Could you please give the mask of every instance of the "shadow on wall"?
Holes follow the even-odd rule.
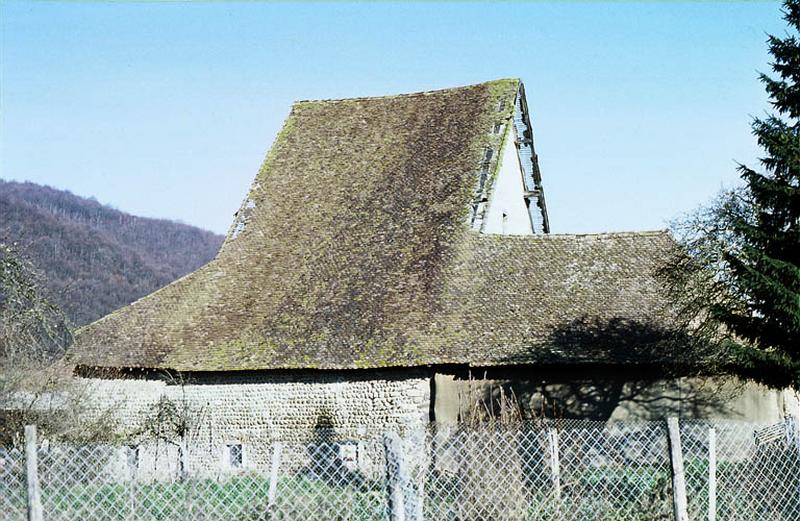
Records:
[[[542,360],[541,364],[521,366],[508,370],[491,369],[484,372],[482,381],[470,378],[467,395],[474,408],[475,400],[482,400],[482,406],[491,411],[498,410],[502,400],[511,395],[516,402],[524,419],[550,418],[583,419],[606,421],[612,418],[655,419],[671,415],[694,417],[725,414],[729,412],[726,403],[735,391],[729,388],[724,391],[710,379],[692,378],[702,372],[704,356],[696,350],[688,337],[680,332],[660,326],[622,319],[590,320],[583,319],[570,322],[554,331],[546,343],[519,357],[528,360]],[[506,360],[505,365],[515,361]]]
[[[308,463],[301,473],[312,479],[321,480],[331,486],[340,486],[344,484],[358,488],[364,486],[364,476],[358,468],[356,449],[356,444],[342,441],[337,433],[333,416],[328,410],[323,409],[318,412],[316,421],[308,443],[306,447]]]
[[[725,415],[731,412],[727,404],[728,391],[723,391],[705,381],[662,379],[644,379],[636,380],[634,375],[619,374],[614,378],[569,380],[555,376],[545,379],[508,379],[472,381],[471,385],[479,384],[481,406],[497,411],[503,397],[513,396],[520,410],[520,415],[524,420],[539,419],[582,419],[604,421],[611,419],[634,419],[643,420],[660,419],[668,416],[703,417]]]

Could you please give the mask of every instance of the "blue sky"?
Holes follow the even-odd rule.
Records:
[[[135,214],[176,219],[224,233],[294,100],[392,94],[467,84],[505,77],[520,77],[525,82],[553,232],[585,232],[657,229],[737,182],[736,161],[751,162],[760,155],[749,129],[750,118],[768,109],[767,98],[755,74],[769,69],[765,33],[784,33],[785,25],[776,2],[446,3],[176,3],[24,2],[0,0],[0,177],[46,184],[96,199]]]

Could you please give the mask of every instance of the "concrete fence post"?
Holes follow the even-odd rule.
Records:
[[[668,437],[672,475],[674,519],[676,521],[689,521],[684,464],[680,436],[680,430],[678,418],[671,417],[667,419],[668,433]]]
[[[708,434],[708,517],[708,521],[716,521],[717,507],[717,462],[716,439],[716,429],[713,427],[709,427]]]
[[[413,453],[419,455],[414,464],[417,469],[416,475],[416,479],[413,486],[414,498],[411,516],[414,521],[423,521],[424,516],[425,480],[426,482],[425,470],[428,466],[430,457],[429,450],[427,430],[423,428],[416,431],[413,439],[415,444],[413,449]]]
[[[789,446],[794,445],[796,458],[800,459],[800,411],[798,411],[798,415],[789,415],[786,417],[787,427],[791,428],[792,439],[788,440]],[[800,499],[800,479],[795,480],[795,497]]]
[[[38,473],[38,452],[37,431],[35,425],[27,425],[24,430],[25,442],[26,468],[27,498],[28,521],[43,521],[43,512],[40,493],[40,489]]]
[[[561,502],[561,484],[559,438],[558,431],[555,427],[551,427],[548,431],[549,446],[550,452],[550,463],[553,485],[554,497],[557,507]]]
[[[182,521],[191,521],[193,508],[194,496],[194,488],[195,480],[190,480],[187,471],[187,450],[188,446],[185,434],[181,434],[177,448],[178,462],[178,473],[180,486],[183,490],[184,501],[182,513]]]
[[[268,511],[273,512],[276,503],[278,479],[282,453],[283,445],[280,441],[273,444],[273,449],[271,457],[270,477],[268,493]]]
[[[403,455],[402,441],[400,437],[397,433],[389,432],[384,434],[383,441],[386,465],[387,483],[387,501],[389,509],[389,517],[390,521],[406,521],[405,491],[409,483],[407,471]]]
[[[138,446],[130,445],[125,448],[126,465],[128,473],[129,481],[128,494],[129,492],[129,520],[133,521],[136,517],[136,485],[139,450]]]

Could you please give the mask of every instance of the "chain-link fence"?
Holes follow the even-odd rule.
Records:
[[[27,513],[27,506],[25,460],[24,451],[16,448],[7,449],[0,447],[0,511],[7,515],[9,519],[16,520],[26,519]]]
[[[794,420],[773,426],[739,422],[681,422],[680,443],[670,442],[666,422],[609,423],[576,421],[540,422],[511,428],[471,429],[443,426],[361,439],[341,439],[332,431],[312,433],[306,443],[284,443],[272,440],[226,440],[220,443],[145,441],[113,445],[74,445],[38,443],[34,462],[24,448],[0,449],[0,517],[11,521],[28,519],[30,479],[34,480],[44,520],[337,520],[436,521],[571,520],[646,521],[674,519],[674,486],[687,489],[689,519],[719,521],[800,520],[800,454]],[[674,480],[675,457],[682,459],[686,478]]]
[[[681,436],[687,479],[688,506],[691,519],[709,519],[710,508],[718,520],[750,520],[778,521],[800,519],[800,460],[796,424],[790,418],[784,424],[768,425],[756,425],[733,422],[722,423],[686,422],[682,425]]]

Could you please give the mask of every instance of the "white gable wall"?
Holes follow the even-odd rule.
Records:
[[[488,207],[482,231],[488,233],[511,235],[533,235],[530,218],[524,197],[523,173],[515,143],[517,136],[512,124],[506,136],[501,159],[501,163],[494,184],[489,193]]]

